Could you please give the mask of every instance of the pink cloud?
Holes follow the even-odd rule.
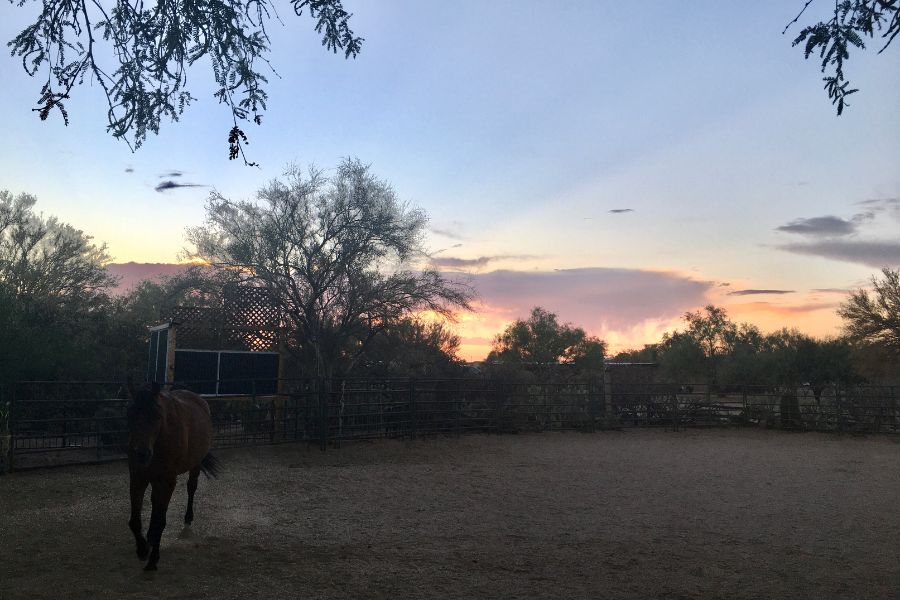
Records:
[[[496,271],[472,276],[472,282],[487,310],[497,316],[510,320],[527,316],[532,307],[540,306],[558,314],[561,319],[583,327],[597,334],[603,331],[629,331],[647,322],[678,318],[685,312],[707,303],[706,293],[715,287],[715,282],[698,281],[676,273],[646,270],[605,268],[582,268],[547,271]]]
[[[157,281],[164,277],[174,275],[185,269],[187,265],[163,263],[143,263],[129,262],[127,263],[111,263],[106,266],[107,271],[110,275],[120,278],[118,284],[113,293],[119,295],[123,294],[142,281],[148,279]]]

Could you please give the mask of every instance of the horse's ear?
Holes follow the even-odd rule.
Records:
[[[153,397],[156,398],[161,390],[159,382],[153,381],[151,385],[151,392]]]
[[[133,377],[129,375],[127,378],[126,384],[129,397],[132,399],[136,399],[136,391],[134,385]]]

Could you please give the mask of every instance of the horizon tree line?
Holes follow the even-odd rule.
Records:
[[[392,187],[357,159],[344,159],[330,178],[318,169],[289,168],[284,178],[265,185],[253,201],[233,201],[214,191],[208,199],[205,223],[187,230],[186,239],[195,247],[190,256],[205,263],[159,281],[144,280],[120,297],[111,293],[117,281],[107,273],[108,250],[83,232],[34,210],[36,199],[32,195],[0,192],[0,383],[31,379],[120,379],[145,369],[148,325],[167,315],[176,305],[213,303],[226,285],[238,283],[263,288],[284,316],[287,349],[301,373],[329,378],[357,374],[377,376],[453,376],[461,374],[460,339],[450,326],[459,310],[471,310],[475,290],[432,269],[418,266],[427,255],[423,242],[426,214],[399,201]],[[872,290],[854,290],[837,311],[845,322],[845,336],[819,340],[791,328],[763,334],[755,325],[731,322],[725,309],[711,305],[684,315],[684,329],[666,333],[658,343],[617,354],[615,359],[659,363],[662,375],[670,381],[694,380],[724,385],[732,383],[809,384],[897,381],[900,350],[900,271],[886,267],[872,279]],[[528,318],[516,320],[495,337],[487,362],[494,376],[515,376],[526,370],[539,377],[552,376],[550,365],[566,365],[575,375],[598,373],[608,352],[604,342],[542,307],[534,307]],[[423,311],[439,318],[422,319]]]

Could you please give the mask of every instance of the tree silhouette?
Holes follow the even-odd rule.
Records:
[[[67,125],[69,117],[64,103],[86,79],[101,86],[107,98],[108,132],[137,149],[151,132],[156,134],[164,117],[176,122],[194,98],[187,89],[187,69],[201,59],[208,58],[217,88],[213,96],[230,109],[233,123],[228,135],[229,159],[242,158],[247,165],[256,165],[248,160],[243,149],[248,140],[241,123],[260,124],[267,100],[265,67],[274,74],[268,59],[270,39],[266,27],[271,17],[280,18],[273,0],[157,0],[146,4],[120,0],[104,3],[94,0],[43,0],[40,15],[8,44],[30,76],[46,73],[35,110],[44,121],[53,110],[58,110]],[[347,58],[358,56],[363,40],[348,27],[351,15],[344,10],[341,0],[289,0],[295,14],[299,16],[305,11],[315,20],[315,31],[322,36],[322,45],[336,53],[341,50]],[[9,0],[21,7],[32,6],[28,0]],[[101,59],[107,56],[114,57],[109,65]]]
[[[900,269],[894,270],[886,267],[882,269],[883,279],[872,276],[873,294],[863,289],[852,292],[848,300],[839,307],[838,314],[844,319],[847,333],[853,339],[882,347],[896,354],[900,354]]]
[[[451,318],[456,308],[468,309],[472,293],[466,286],[449,281],[433,270],[415,271],[409,266],[424,255],[421,239],[426,223],[425,214],[400,203],[390,185],[374,176],[359,160],[345,159],[330,178],[312,167],[307,175],[293,167],[283,181],[275,180],[257,193],[261,203],[230,201],[214,191],[207,205],[207,224],[188,230],[188,240],[196,246],[195,256],[220,269],[241,273],[248,283],[263,286],[284,314],[293,337],[290,348],[314,373],[327,376],[347,374],[364,355],[370,343],[390,326],[423,310]]]
[[[494,339],[492,350],[487,358],[488,362],[495,362],[513,364],[531,364],[540,369],[556,364],[571,364],[596,369],[602,368],[606,347],[604,342],[596,337],[588,336],[582,328],[575,327],[568,323],[560,324],[557,315],[540,307],[534,307],[528,320],[518,320],[511,324]]]
[[[847,103],[845,98],[859,90],[850,88],[844,72],[844,63],[849,57],[849,48],[865,49],[865,37],[872,39],[878,34],[884,42],[878,53],[883,52],[900,33],[900,0],[835,0],[831,18],[803,28],[792,42],[794,46],[803,45],[806,60],[816,52],[821,60],[821,72],[828,73],[823,79],[825,89],[836,108],[837,114],[841,115]],[[807,0],[800,12],[785,28],[783,33],[799,20],[815,0]]]

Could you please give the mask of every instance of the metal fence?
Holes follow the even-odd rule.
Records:
[[[628,427],[662,427],[674,430],[687,427],[752,426],[814,431],[900,433],[900,388],[881,386],[787,387],[682,385],[639,383],[620,384],[600,381],[528,383],[478,379],[419,380],[415,379],[295,379],[229,381],[249,393],[206,397],[213,417],[215,447],[225,447],[305,441],[325,449],[346,440],[437,435],[459,435],[466,432],[581,431]],[[19,382],[0,391],[0,471],[45,466],[113,460],[124,457],[127,440],[126,410],[128,399],[122,382]],[[214,382],[185,382],[184,387],[200,389]]]

